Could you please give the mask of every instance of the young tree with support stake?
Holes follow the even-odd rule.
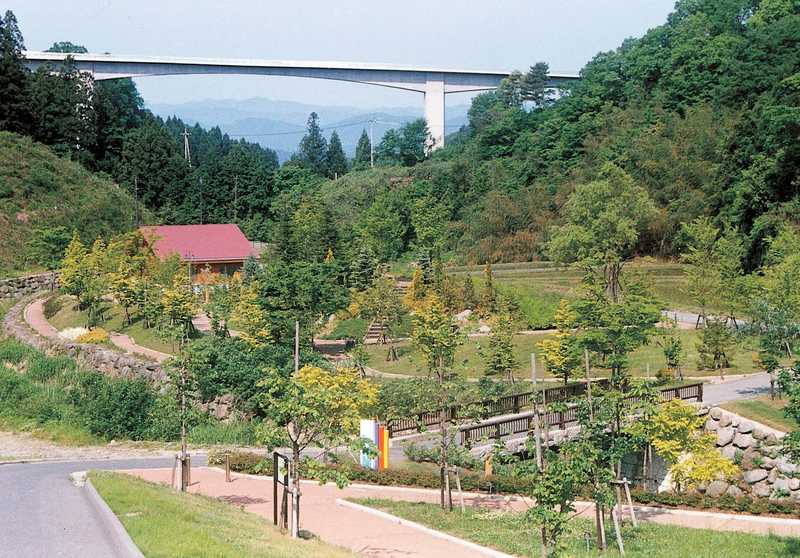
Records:
[[[358,432],[359,423],[364,411],[374,404],[377,397],[377,390],[373,384],[363,379],[355,368],[343,368],[328,370],[308,365],[299,368],[299,358],[296,351],[296,371],[291,376],[274,369],[267,370],[258,385],[261,390],[259,404],[266,417],[257,429],[257,438],[268,447],[278,447],[288,440],[292,451],[291,477],[293,500],[293,536],[297,536],[299,525],[300,473],[301,453],[308,448],[319,448],[325,453],[340,447],[360,443]],[[331,473],[319,469],[316,476],[323,482]],[[347,479],[337,475],[333,480],[342,485]],[[315,462],[310,461],[308,465],[313,466]]]

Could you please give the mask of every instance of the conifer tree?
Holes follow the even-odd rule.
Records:
[[[342,176],[347,172],[348,168],[347,158],[344,152],[341,141],[337,132],[333,131],[328,145],[327,156],[327,173],[330,178],[334,178]]]
[[[371,162],[371,150],[372,148],[369,136],[366,130],[364,129],[358,141],[353,162],[353,169],[364,169],[369,167]]]
[[[318,116],[316,112],[312,112],[308,118],[307,127],[307,132],[302,139],[298,148],[297,159],[302,165],[317,174],[324,176],[327,174],[327,153],[328,149],[326,140],[322,133],[318,120]]]
[[[2,94],[0,98],[0,129],[21,133],[28,131],[30,124],[29,119],[27,82],[28,78],[28,73],[22,62],[22,53],[25,49],[22,36],[19,30],[14,13],[9,10],[0,19],[0,90]]]

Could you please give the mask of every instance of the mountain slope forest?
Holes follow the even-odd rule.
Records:
[[[577,186],[597,180],[603,169],[613,168],[646,190],[656,207],[635,250],[640,255],[675,257],[684,245],[682,224],[707,215],[717,227],[737,234],[746,246],[745,268],[758,268],[771,239],[786,222],[797,225],[800,218],[800,4],[797,0],[680,0],[664,24],[595,57],[581,70],[581,80],[561,95],[544,88],[545,63],[509,77],[497,91],[476,96],[469,112],[469,125],[448,137],[447,148],[426,155],[424,120],[387,132],[375,149],[376,167],[369,169],[369,138],[363,134],[353,161],[343,156],[338,136],[324,137],[316,114],[310,116],[308,130],[292,160],[279,167],[275,153],[251,142],[231,140],[217,128],[189,127],[190,162],[184,158],[184,123],[174,117],[163,121],[146,111],[132,81],[98,82],[91,96],[85,80],[68,65],[60,75],[25,72],[19,62],[22,40],[12,13],[3,19],[0,87],[9,93],[0,104],[0,128],[28,135],[92,170],[107,173],[165,223],[237,221],[252,239],[273,242],[281,253],[295,259],[322,261],[330,252],[343,264],[366,258],[387,262],[436,252],[452,262],[474,263],[546,259],[549,232],[564,219],[566,201]],[[82,47],[58,42],[54,49],[74,52]],[[91,113],[74,119],[75,106]]]

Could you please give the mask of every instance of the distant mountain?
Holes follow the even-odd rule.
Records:
[[[281,161],[287,160],[295,150],[305,131],[306,120],[311,112],[317,112],[322,127],[328,136],[335,129],[339,134],[345,150],[351,157],[354,153],[357,142],[363,129],[369,130],[369,121],[374,119],[373,134],[376,145],[387,130],[398,127],[423,115],[423,107],[383,107],[371,110],[356,107],[335,105],[315,105],[262,98],[254,98],[243,100],[206,100],[175,104],[154,103],[147,105],[154,113],[165,118],[174,115],[191,124],[199,123],[205,127],[217,126],[233,137],[242,137],[275,150]],[[468,105],[447,106],[447,132],[452,133],[467,122]]]

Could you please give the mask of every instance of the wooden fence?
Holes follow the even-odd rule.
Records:
[[[489,418],[511,413],[515,414],[533,405],[533,391],[509,395],[477,402],[475,404],[483,408],[482,417]],[[438,425],[440,418],[438,411],[426,411],[413,416],[388,420],[388,428],[390,437],[409,432],[420,432],[422,428]],[[582,395],[586,390],[586,383],[576,383],[565,386],[547,388],[541,391],[544,402],[549,403],[567,400],[576,396]],[[446,420],[451,421],[457,419],[460,410],[457,406],[447,409]],[[592,380],[592,385],[605,388],[608,384],[608,379]]]
[[[530,432],[533,430],[535,413],[532,411],[511,417],[502,417],[472,425],[460,426],[460,444],[470,447],[474,442],[488,439],[499,439],[505,436]],[[577,407],[573,406],[563,411],[551,412],[540,412],[540,424],[542,428],[556,428],[561,430],[578,424]],[[660,391],[660,401],[664,402],[674,399],[703,401],[703,383],[697,383],[673,388],[666,388]],[[639,398],[631,396],[626,401],[635,402]]]

